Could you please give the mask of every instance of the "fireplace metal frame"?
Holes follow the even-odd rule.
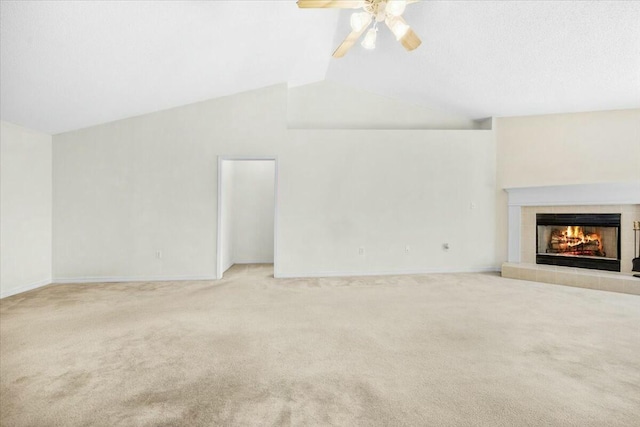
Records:
[[[537,213],[536,218],[536,263],[541,264],[572,267],[621,272],[621,214],[549,214]],[[555,225],[564,226],[588,226],[615,227],[618,229],[617,238],[617,259],[609,259],[597,257],[590,257],[563,255],[552,255],[540,254],[537,249],[538,239],[538,225],[545,226],[551,226]]]

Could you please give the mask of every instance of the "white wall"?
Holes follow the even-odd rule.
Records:
[[[251,161],[235,161],[233,198],[233,211],[234,223],[233,242],[234,263],[274,263],[274,193],[275,161],[264,160],[258,161]]]
[[[259,90],[181,107],[54,136],[54,278],[59,281],[185,279],[216,278],[217,179],[217,155],[272,155],[285,140],[286,86],[280,85]],[[155,256],[156,250],[162,250],[164,256],[159,260]]]
[[[51,253],[52,239],[52,142],[51,136],[20,127],[6,122],[0,122],[0,296],[3,297],[51,283],[52,265]]]
[[[280,197],[282,202],[279,206],[280,252],[279,264],[283,274],[291,276],[349,274],[397,273],[432,271],[470,271],[487,269],[494,266],[494,217],[495,155],[492,131],[361,131],[338,130],[334,131],[290,131],[291,148],[282,155],[279,164]],[[445,242],[451,247],[448,251],[442,250]],[[358,254],[362,246],[364,255]]]
[[[640,180],[640,109],[506,118],[497,118],[497,149],[498,163],[497,176],[499,183],[505,187],[518,187]]]
[[[482,269],[495,267],[495,150],[492,130],[287,130],[287,86],[280,85],[54,136],[54,279],[66,281],[172,278],[213,278],[216,274],[217,156],[277,156],[279,166],[278,275],[363,274],[398,272]],[[447,253],[440,248],[444,242],[452,247]],[[153,256],[158,249],[163,251],[162,260]],[[365,246],[365,255],[357,254],[360,246]]]
[[[497,224],[497,252],[498,262],[507,261],[507,198],[503,188],[612,182],[640,181],[640,109],[626,110],[504,118],[495,119],[495,126],[497,150]]]
[[[287,123],[289,128],[296,129],[456,129],[475,129],[480,127],[480,123],[474,121],[467,117],[409,104],[389,98],[328,81],[322,81],[316,83],[289,89],[288,96]]]

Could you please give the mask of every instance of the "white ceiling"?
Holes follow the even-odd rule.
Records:
[[[409,54],[381,27],[376,51],[366,51],[357,44],[344,59],[332,59],[330,54],[348,32],[350,11],[298,9],[294,0],[266,1],[55,1],[1,1],[0,6],[0,107],[2,119],[44,132],[56,133],[284,82],[294,86],[327,79],[383,95],[476,118],[640,107],[640,1],[426,1],[408,6],[405,17],[422,39],[424,44]]]
[[[464,114],[476,118],[617,109],[640,107],[640,1],[427,1],[407,7],[406,18],[424,42],[415,52],[409,53],[393,45],[397,43],[387,31],[379,31],[379,50],[355,49],[341,61],[332,61],[328,75],[329,79],[370,91]],[[337,28],[343,28],[348,24],[342,18]]]

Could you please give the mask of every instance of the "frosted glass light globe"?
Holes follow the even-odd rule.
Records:
[[[350,22],[351,27],[353,31],[360,31],[370,24],[372,17],[369,13],[365,12],[356,12],[351,15]]]
[[[388,18],[386,21],[387,24],[397,40],[399,40],[406,34],[410,27],[405,23],[398,19],[394,18]]]
[[[377,30],[376,28],[373,28],[369,29],[362,43],[361,44],[365,49],[369,49],[370,50],[375,48],[375,46],[377,35]]]
[[[401,16],[404,11],[406,7],[406,0],[388,0],[386,6],[385,10],[389,15],[394,16]]]

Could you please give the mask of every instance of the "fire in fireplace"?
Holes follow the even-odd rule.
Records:
[[[536,218],[537,232],[537,248],[536,263],[545,264],[614,271],[620,271],[620,214],[537,214]]]
[[[566,255],[589,256],[606,257],[603,247],[602,238],[597,227],[568,226],[565,228],[552,228],[551,234],[547,248],[546,253],[552,253]]]

